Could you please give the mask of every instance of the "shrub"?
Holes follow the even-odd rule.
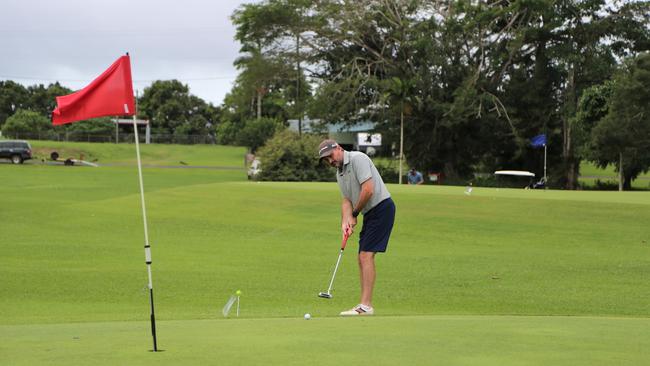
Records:
[[[301,137],[298,133],[288,130],[283,130],[276,133],[272,138],[267,141],[265,145],[258,150],[258,157],[261,163],[261,171],[255,178],[259,180],[270,181],[335,181],[335,175],[331,168],[319,163],[317,153],[318,145],[323,138],[315,135],[309,135],[303,134]]]
[[[8,118],[2,128],[3,135],[16,138],[21,134],[38,134],[39,132],[43,132],[51,130],[52,126],[50,122],[47,118],[36,112],[25,110],[18,110],[15,114]]]
[[[387,164],[380,161],[374,161],[376,167],[384,183],[399,183],[399,167],[394,164],[390,163]],[[404,176],[403,179],[404,182],[408,182],[406,176]],[[409,170],[404,170],[407,171]]]
[[[224,121],[218,125],[216,129],[217,143],[224,145],[231,145],[235,144],[236,139],[239,128],[236,124],[230,121]]]
[[[110,117],[103,117],[88,120],[80,121],[76,123],[73,123],[62,126],[57,126],[57,128],[64,127],[68,133],[74,132],[80,134],[113,134],[115,130],[115,126]]]
[[[281,122],[274,119],[265,117],[265,118],[247,120],[244,127],[237,134],[236,142],[239,145],[248,147],[253,153],[257,151],[257,149],[264,145],[266,141],[272,137],[276,131],[278,131],[284,128]]]

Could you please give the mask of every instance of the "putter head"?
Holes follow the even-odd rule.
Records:
[[[321,292],[318,295],[319,297],[324,298],[331,299],[332,297],[333,296],[329,293]]]

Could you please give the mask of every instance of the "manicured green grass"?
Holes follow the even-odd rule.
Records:
[[[142,163],[152,165],[169,165],[176,166],[181,165],[198,166],[243,167],[246,148],[216,145],[192,145],[140,144]],[[37,158],[49,159],[51,153],[55,151],[59,153],[60,159],[72,158],[79,159],[82,155],[84,160],[91,161],[101,164],[130,163],[135,163],[136,157],[135,144],[89,143],[81,143],[46,141],[36,141],[29,141]]]
[[[618,186],[619,182],[618,178],[611,176],[600,176],[597,178],[580,176],[579,181],[584,189],[598,189],[602,190],[606,189],[613,190],[618,190]],[[633,180],[631,185],[633,190],[650,190],[650,179],[646,178],[638,178]],[[598,181],[601,184],[606,184],[608,188],[597,187]]]
[[[0,326],[0,350],[5,365],[162,365],[218,365],[223,364],[246,365],[478,365],[508,366],[529,365],[567,365],[578,366],[647,365],[647,350],[650,345],[650,319],[573,317],[451,316],[390,316],[358,319],[314,318],[309,321],[294,318],[280,319],[254,319],[167,321],[160,323],[159,337],[162,353],[147,352],[149,325],[143,322],[77,323],[46,325]]]
[[[598,180],[604,183],[608,183],[614,186],[618,186],[618,173],[615,171],[613,165],[603,169],[596,166],[592,163],[585,161],[583,161],[580,166],[580,176],[581,174],[580,182],[587,187],[592,187],[596,185],[596,181]],[[642,189],[646,190],[650,189],[650,173],[641,173],[638,178],[632,181],[632,187],[635,189]]]
[[[337,313],[357,303],[356,233],[343,257],[331,300],[320,299],[315,294],[326,289],[339,248],[339,192],[335,183],[256,183],[247,181],[244,170],[144,168],[144,177],[150,241],[153,253],[153,277],[162,354],[150,354],[151,340],[146,321],[149,315],[142,218],[136,166],[74,167],[0,164],[0,221],[0,357],[10,364],[147,364],[262,364],[357,364],[367,359],[379,364],[506,365],[510,364],[553,365],[641,364],[650,339],[647,279],[650,274],[648,230],[650,196],[645,192],[548,191],[475,188],[471,196],[464,195],[464,187],[389,185],[398,209],[396,223],[388,253],[377,257],[378,275],[374,304],[378,315],[370,319],[339,319]],[[220,312],[227,298],[239,288],[243,291],[240,319],[224,319]],[[366,348],[366,336],[381,343],[376,347]],[[316,317],[311,321],[301,320],[306,311]],[[176,146],[187,157],[196,153]]]
[[[613,166],[609,166],[603,169],[598,167],[594,164],[587,161],[583,161],[580,165],[580,171],[581,175],[590,176],[600,176],[617,177],[618,175]],[[638,176],[641,178],[650,178],[650,173],[643,173]]]

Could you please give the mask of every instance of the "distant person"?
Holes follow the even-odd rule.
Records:
[[[465,193],[467,195],[471,195],[471,194],[473,190],[473,185],[471,182],[466,186],[464,194]]]
[[[412,185],[420,185],[424,183],[424,180],[422,174],[418,171],[416,169],[412,168],[408,174],[408,183]]]
[[[542,177],[539,181],[533,184],[533,189],[544,189],[545,187],[546,182],[546,178],[544,177]]]
[[[357,216],[363,213],[363,226],[360,234],[358,260],[360,273],[361,291],[359,304],[351,309],[340,313],[343,316],[370,315],[374,314],[374,309],[372,305],[372,296],[376,274],[374,258],[377,253],[386,251],[394,222],[396,209],[393,201],[379,173],[370,158],[362,152],[347,152],[336,141],[327,139],[321,142],[318,153],[321,161],[325,160],[330,166],[337,168],[336,177],[342,195],[341,214],[341,226],[342,236],[352,233],[354,228],[357,224]]]
[[[215,131],[213,125],[209,120],[205,125],[205,128],[207,132],[207,139],[208,143],[212,144],[216,144],[216,136]]]

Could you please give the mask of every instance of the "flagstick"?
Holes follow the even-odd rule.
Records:
[[[545,190],[548,185],[548,184],[546,176],[546,144],[544,144],[544,188]]]
[[[238,294],[237,299],[237,314],[236,312],[237,317],[239,316],[240,302],[240,297]]]
[[[151,327],[153,339],[153,351],[157,353],[157,344],[155,323],[154,300],[153,296],[152,275],[151,266],[152,262],[151,255],[151,251],[148,237],[148,233],[145,202],[144,197],[142,171],[140,153],[138,131],[135,113],[133,116],[133,120],[138,169],[140,189],[141,203],[143,215],[145,242],[145,256],[148,274],[148,286],[150,293],[151,317]]]

